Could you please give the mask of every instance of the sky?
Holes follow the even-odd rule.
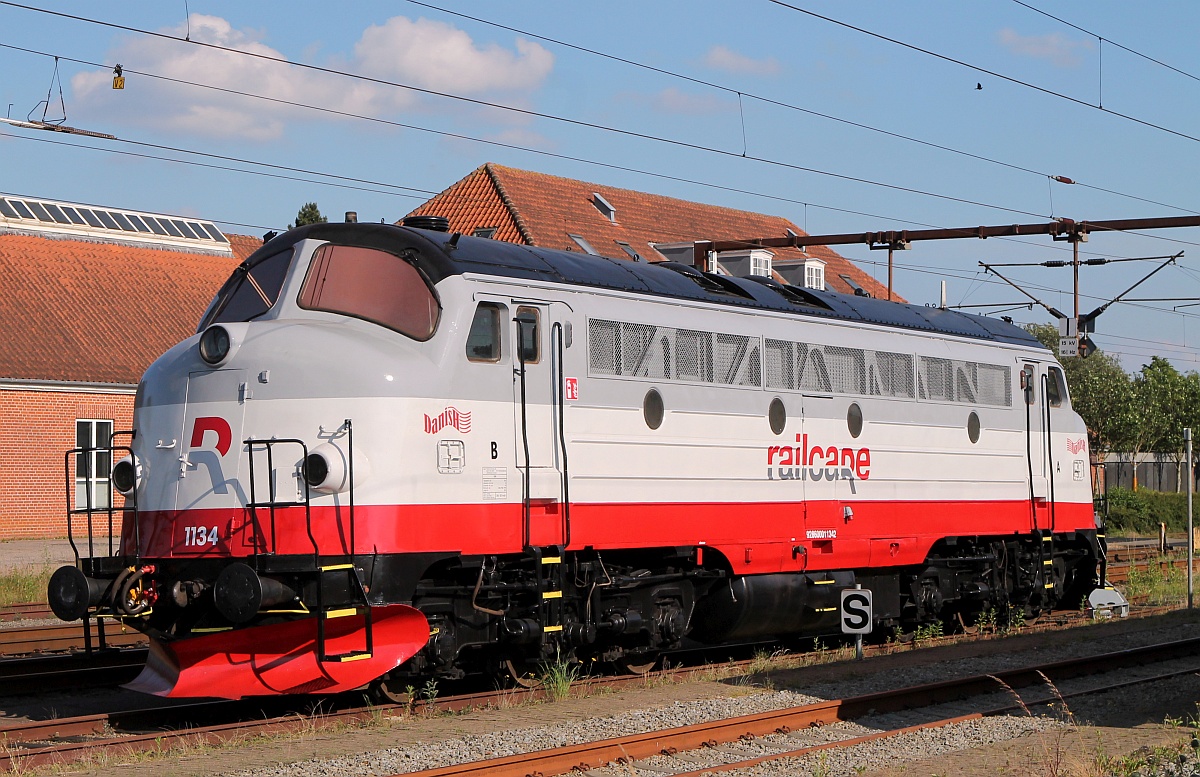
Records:
[[[1181,216],[1200,214],[1200,53],[1195,45],[1200,4],[1178,0],[1137,4],[1075,0],[915,0],[905,3],[817,0],[569,3],[526,0],[343,3],[189,0],[113,4],[62,0],[0,1],[0,107],[10,119],[44,119],[118,137],[113,141],[0,125],[0,192],[212,219],[227,232],[256,235],[286,228],[303,204],[314,200],[331,221],[354,209],[362,221],[395,221],[486,162],[788,218],[810,234]],[[1132,372],[1159,354],[1184,371],[1200,369],[1200,228],[1094,234],[1079,248],[1083,259],[1137,259],[1080,268],[1083,313],[1111,300],[1181,250],[1184,255],[1099,316],[1093,341]],[[1071,245],[1042,236],[917,242],[895,256],[895,291],[915,304],[938,304],[944,280],[947,304],[1025,322],[1052,323],[1049,314],[979,265],[1070,260]],[[1070,314],[1073,306],[1071,269],[1025,266],[997,268],[1039,300]],[[886,284],[886,252],[855,245],[836,249]],[[111,88],[116,64],[124,68],[125,89]]]

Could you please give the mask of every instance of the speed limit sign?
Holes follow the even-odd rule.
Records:
[[[848,634],[869,634],[873,628],[873,619],[872,592],[868,589],[844,589],[841,593],[840,615],[842,632]]]

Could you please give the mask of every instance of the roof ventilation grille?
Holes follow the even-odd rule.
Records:
[[[429,215],[413,215],[405,217],[402,221],[402,225],[406,227],[444,232],[449,232],[449,219],[443,216]]]

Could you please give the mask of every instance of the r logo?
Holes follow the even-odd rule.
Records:
[[[216,433],[217,439],[215,447],[222,457],[226,455],[232,443],[232,433],[229,423],[221,417],[197,417],[195,420],[189,445],[192,449],[203,447],[205,433],[211,431]]]

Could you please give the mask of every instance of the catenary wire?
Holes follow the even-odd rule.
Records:
[[[1200,77],[1129,47],[1116,42],[1109,38],[1094,32],[1020,0],[1012,0],[1017,4],[1027,9],[1065,25],[1085,34],[1096,38],[1129,53],[1196,81],[1200,81]]]
[[[507,31],[637,68],[679,79],[698,85],[753,99],[772,106],[779,107],[891,137],[897,139],[1041,177],[1055,179],[1055,175],[1024,166],[903,134],[868,124],[825,113],[790,103],[641,62],[461,12],[419,0],[405,0],[410,4]],[[1073,185],[1111,195],[1191,213],[1200,212],[1193,209],[1161,202],[1140,196],[1074,180]]]
[[[1200,137],[1145,120],[1044,87],[940,53],[809,10],[782,0],[766,0],[771,3],[899,46],[914,51],[981,73],[1085,107],[1091,108],[1128,121],[1191,141],[1200,142]]]
[[[770,158],[744,154],[720,148],[572,118],[416,86],[309,63],[291,61],[284,58],[201,41],[187,40],[178,36],[38,7],[6,0],[0,0],[1,5],[158,38],[317,72],[403,89],[417,93],[449,99],[472,105],[491,108],[628,137],[733,159],[742,159],[769,166],[806,173],[989,209],[1041,218],[1051,218],[1046,214],[929,191],[815,168]]]
[[[941,228],[945,226],[885,216],[730,186],[569,155],[400,122],[301,102],[171,77],[147,71],[125,68],[126,73],[189,86],[350,118],[373,122],[450,138],[483,144],[590,165],[703,187],[818,208],[829,211],[894,221],[920,227]],[[109,64],[59,55],[0,42],[0,47],[40,56],[53,57],[87,66],[109,68]],[[1027,245],[1037,245],[1029,241],[1009,237],[996,239]],[[1053,250],[1068,251],[1073,250],[1063,246],[1051,245]],[[1081,250],[1081,254],[1099,256],[1106,254]],[[204,154],[184,149],[172,149],[184,153]],[[242,160],[249,164],[269,166],[252,160]],[[436,192],[402,187],[432,195]],[[76,146],[83,149],[92,146]]]

